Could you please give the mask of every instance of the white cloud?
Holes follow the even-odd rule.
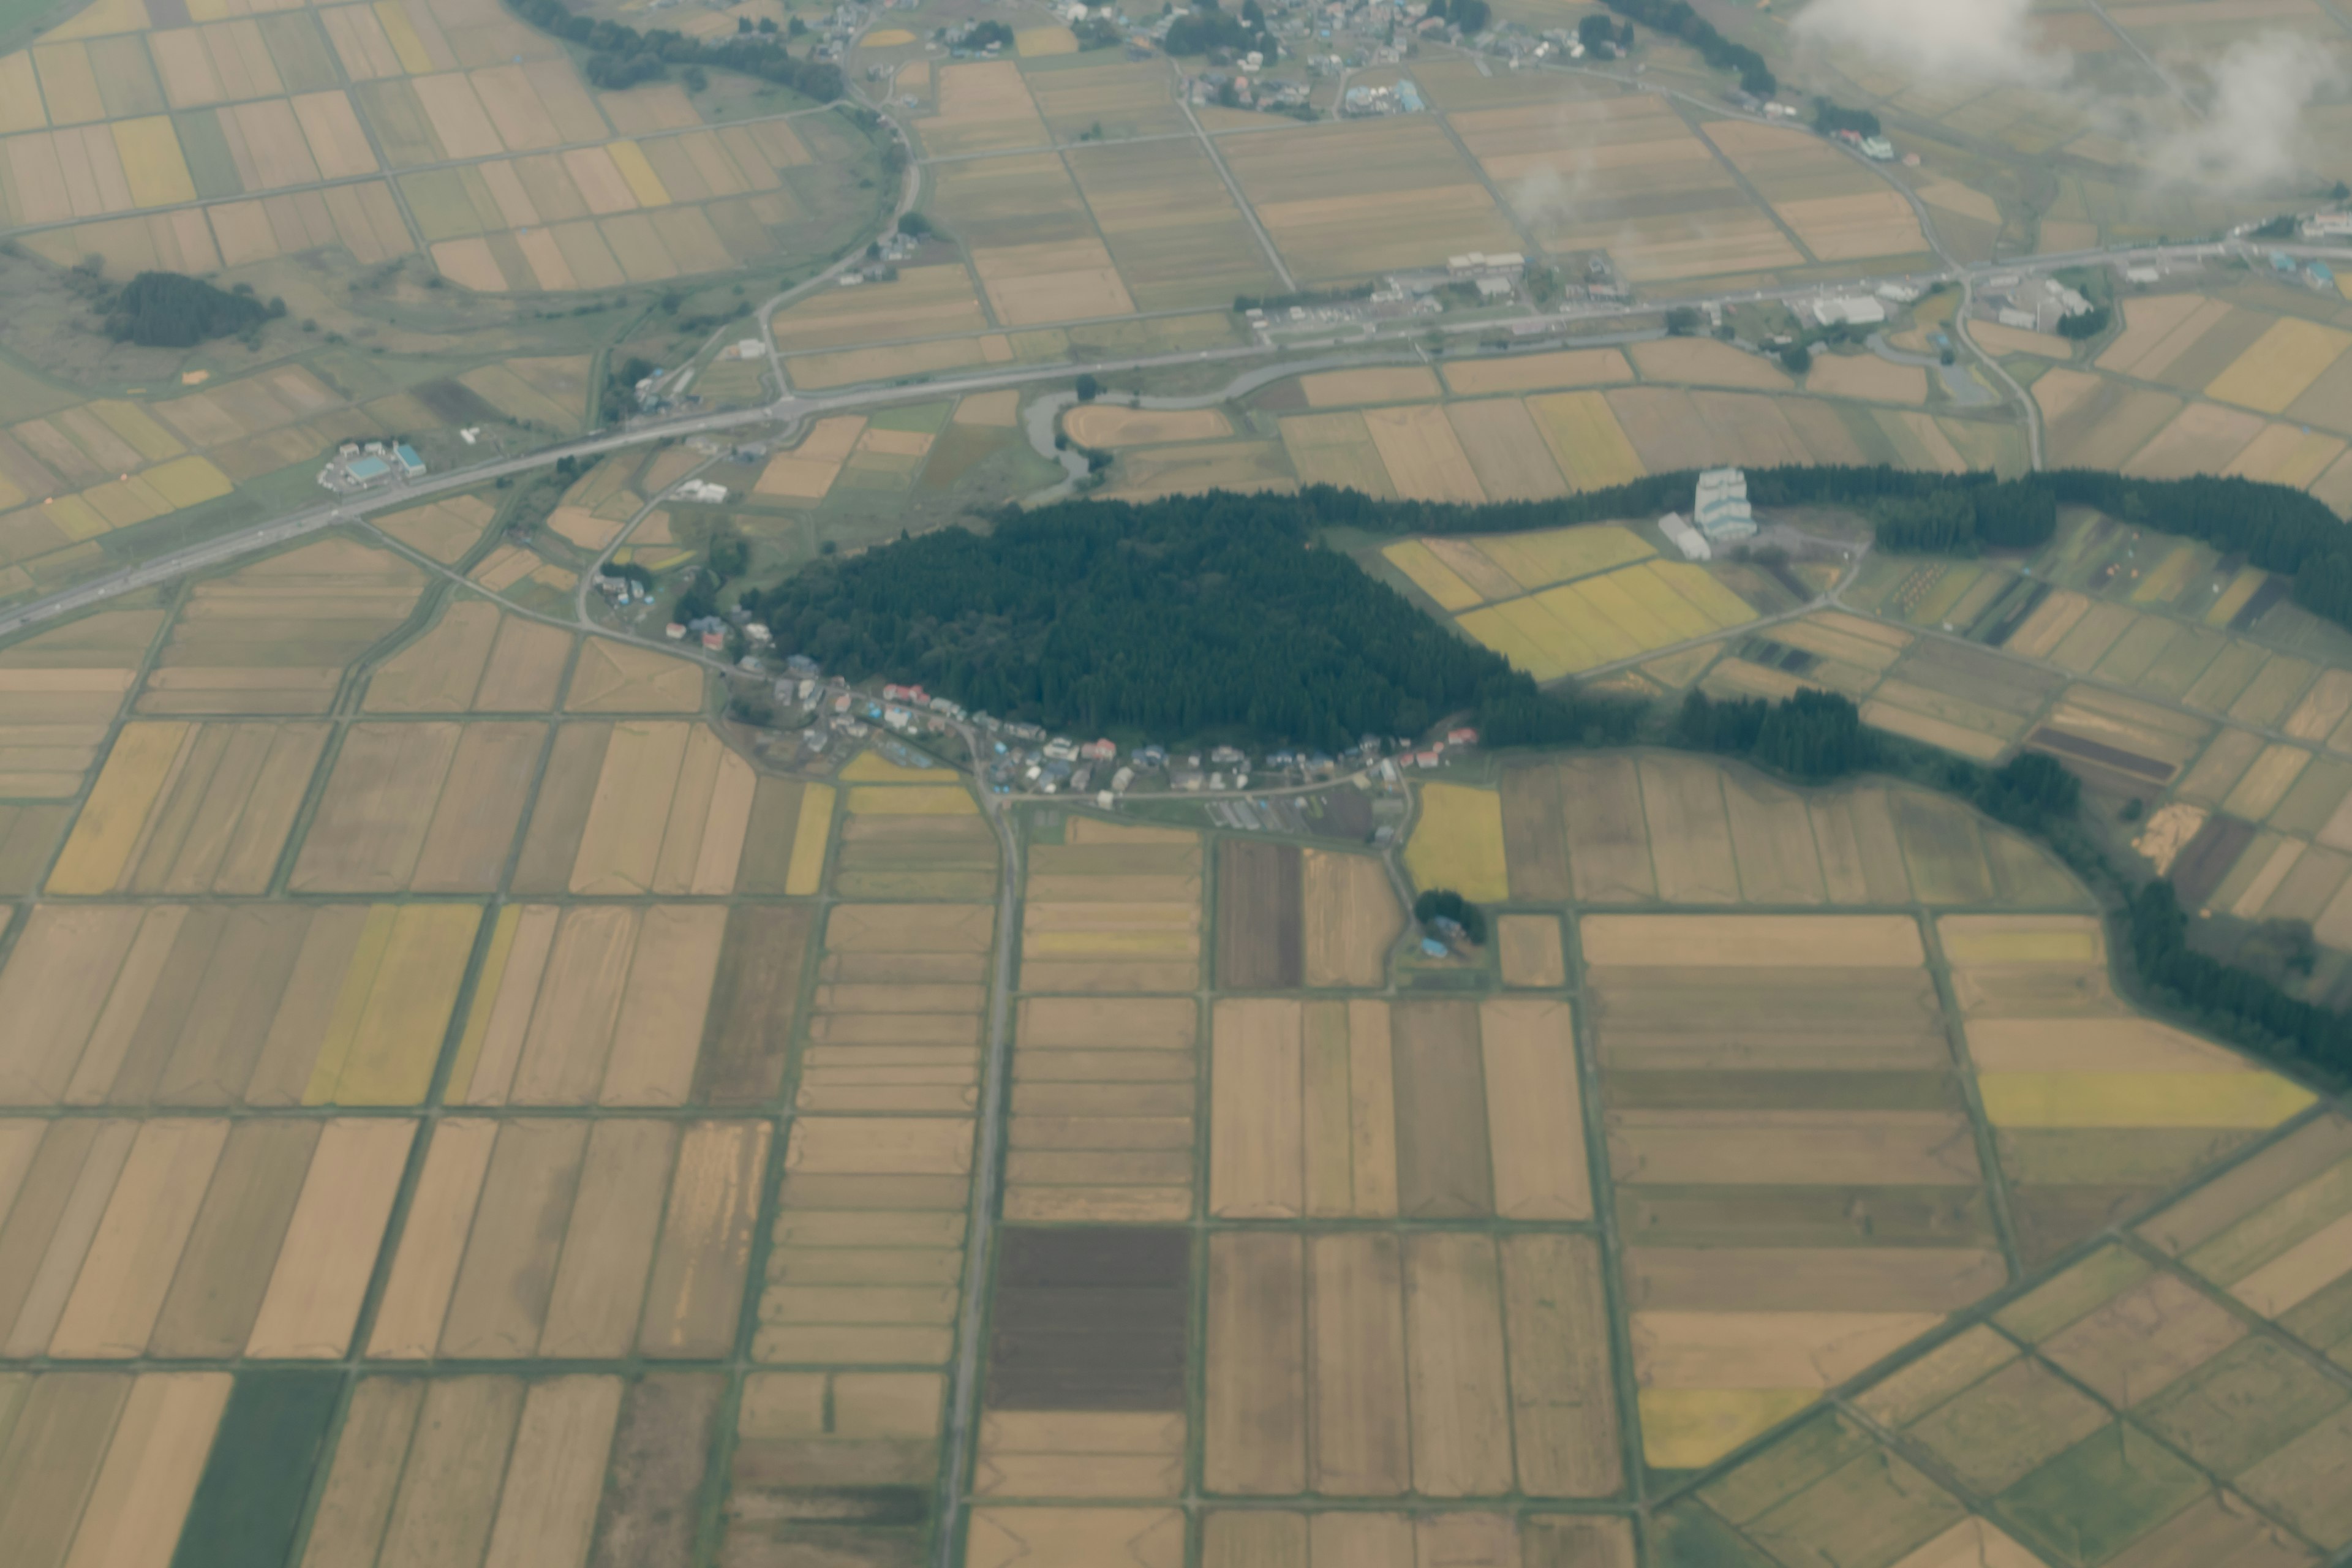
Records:
[[[2301,37],[2279,31],[2231,43],[2209,69],[2203,90],[2191,92],[2203,114],[2159,139],[2151,149],[2150,164],[2159,174],[2175,179],[2226,186],[2260,185],[2294,175],[2307,148],[2302,113],[2316,93],[2343,80],[2336,58]]]
[[[1848,46],[1926,77],[1956,77],[1975,80],[2055,86],[2071,71],[2071,57],[2063,52],[2038,48],[2029,26],[2033,0],[1813,0],[1793,24],[1797,34],[1828,44]]]

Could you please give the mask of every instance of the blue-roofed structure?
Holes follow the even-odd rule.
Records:
[[[373,484],[390,476],[390,466],[382,458],[369,456],[352,458],[346,463],[346,472],[351,480],[361,485]]]
[[[404,443],[396,446],[394,449],[394,459],[398,464],[404,477],[412,479],[423,476],[426,471],[425,464],[418,453],[410,446]]]

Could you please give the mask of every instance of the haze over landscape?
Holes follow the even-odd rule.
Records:
[[[2352,30],[2341,0],[0,0],[0,1559],[11,1568],[2348,1568],[2352,1556]]]

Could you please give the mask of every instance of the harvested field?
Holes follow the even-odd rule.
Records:
[[[963,1118],[846,1118],[803,1116],[794,1124],[785,1159],[785,1177],[772,1227],[768,1285],[761,1294],[751,1349],[756,1361],[824,1365],[943,1365],[951,1356],[971,1157],[972,1123]]]
[[[1221,411],[1211,409],[1180,412],[1158,412],[1091,404],[1076,407],[1064,416],[1064,427],[1073,440],[1089,447],[1108,447],[1221,438],[1232,435],[1231,424]]]
[[[967,1114],[977,1103],[979,1039],[996,922],[990,906],[936,904],[920,905],[836,904],[828,916],[810,1037],[796,1102],[803,1111]]]
[[[467,599],[453,605],[436,626],[378,667],[369,687],[364,706],[377,712],[543,711],[552,708],[572,651],[572,638],[557,628],[506,614],[483,601]]]
[[[1227,838],[1218,846],[1216,983],[1226,990],[1297,989],[1303,980],[1303,892],[1301,851],[1292,847]]]
[[[158,1122],[56,1123],[37,1147],[26,1144],[25,1225],[58,1225],[45,1267],[46,1288],[0,1304],[0,1340],[14,1353],[119,1360],[146,1354],[342,1356],[417,1123],[398,1119],[300,1126],[247,1123],[233,1134],[225,1119],[158,1119]],[[286,1183],[278,1192],[257,1193],[257,1183]]]
[[[501,910],[448,1086],[448,1099],[465,1104],[684,1104],[694,1089],[728,916],[723,909],[706,906],[654,906],[644,910],[585,905],[562,911],[544,906],[510,905]]]
[[[407,617],[425,587],[421,570],[389,553],[332,538],[306,545],[195,585],[135,704],[142,714],[188,714],[226,711],[255,715],[322,713],[331,706],[345,665]]]
[[[1921,406],[1927,400],[1927,385],[1926,371],[1918,366],[1894,363],[1870,355],[1817,355],[1806,378],[1806,390],[1818,395]]]
[[[266,889],[328,734],[323,724],[264,722],[136,723],[123,727],[49,877],[50,892],[260,893]]]
[[[1937,927],[1968,1018],[1967,1034],[1987,1117],[1995,1128],[2028,1256],[2045,1256],[2303,1108],[2306,1093],[2231,1053],[2133,1014],[2107,992],[2102,931],[2087,917],[1943,917]]]
[[[1773,362],[1707,338],[1669,338],[1633,345],[1629,353],[1645,380],[1778,391],[1792,390],[1794,384]]]
[[[1482,1236],[1434,1232],[1405,1236],[1218,1234],[1210,1239],[1205,1472],[1212,1491],[1258,1495],[1301,1490],[1334,1497],[1461,1496],[1518,1489],[1547,1498],[1607,1495],[1619,1482],[1596,1253],[1580,1237],[1523,1237],[1497,1243]]]
[[[1510,356],[1487,360],[1464,360],[1447,363],[1442,371],[1448,389],[1458,397],[1474,397],[1610,384],[1636,379],[1622,353],[1614,348]]]
[[[1382,867],[1368,857],[1306,849],[1303,874],[1304,936],[1303,973],[1306,984],[1314,988],[1340,987],[1374,988],[1385,980],[1387,957],[1403,927],[1404,918]]]
[[[354,725],[348,732],[289,880],[297,892],[493,891],[503,869],[546,736],[542,726],[531,723]]]
[[[1549,915],[1504,915],[1496,921],[1500,973],[1506,986],[1548,989],[1562,986],[1567,981],[1558,921]]]
[[[1570,1133],[1580,1116],[1570,1010],[1564,1003],[1513,999],[1482,1005],[1236,1001],[1218,1002],[1213,1036],[1210,1201],[1212,1214],[1242,1218],[1427,1217],[1583,1218],[1591,1212],[1580,1140]]]
[[[1361,417],[1389,476],[1392,489],[1402,499],[1479,502],[1486,496],[1444,410],[1434,403],[1370,410]]]
[[[1430,264],[1465,250],[1502,251],[1515,244],[1514,232],[1468,163],[1439,126],[1400,119],[1287,129],[1221,139],[1219,150],[1269,234],[1300,280],[1363,277],[1401,267]]]
[[[1196,834],[1073,818],[1064,844],[1032,846],[1022,942],[1021,988],[1025,991],[1095,993],[1193,991],[1200,982],[1202,849]]]
[[[1436,398],[1441,394],[1434,372],[1424,366],[1370,368],[1313,374],[1300,378],[1299,387],[1309,407],[1321,408],[1425,401]]]
[[[20,1023],[0,1050],[0,1096],[18,1105],[418,1104],[429,1085],[481,912],[472,905],[416,903],[402,906],[220,907],[47,905],[27,925],[0,978],[0,994]]]
[[[1181,1229],[1077,1227],[1006,1231],[994,1278],[986,1402],[991,1412],[1180,1412],[1184,1409],[1191,1276],[1190,1241]]]
[[[681,722],[625,721],[613,725],[569,723],[559,731],[512,885],[518,892],[625,892],[722,896],[733,890],[758,780],[750,767],[707,727]]]
[[[1029,998],[1021,1001],[1013,1061],[1013,1091],[1003,1212],[1009,1221],[1168,1224],[1191,1218],[1193,1204],[1198,1011],[1190,998]],[[961,1057],[966,1082],[977,1083],[976,1021]]]
[[[598,1121],[490,1121],[455,1117],[438,1124],[378,1313],[368,1353],[378,1358],[673,1355],[710,1356],[731,1345],[769,1131],[763,1123]]]
[[[1608,1110],[1604,1117],[1619,1222],[1634,1242],[1628,1299],[1647,1460],[1655,1468],[1685,1469],[1710,1462],[1937,1325],[1943,1313],[1988,1293],[2004,1279],[1971,1123],[1952,1082],[1949,1049],[1917,924],[1907,915],[1586,915],[1579,921]]]

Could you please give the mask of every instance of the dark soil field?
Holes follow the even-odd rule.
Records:
[[[1186,1231],[1167,1228],[1078,1227],[1065,1229],[1008,1228],[1003,1234],[992,1313],[986,1403],[997,1409],[1177,1411],[1184,1409],[1192,1246]]]
[[[1303,891],[1301,850],[1290,846],[1229,839],[1221,843],[1218,868],[1216,962],[1219,986],[1239,991],[1296,989],[1303,983]]]

